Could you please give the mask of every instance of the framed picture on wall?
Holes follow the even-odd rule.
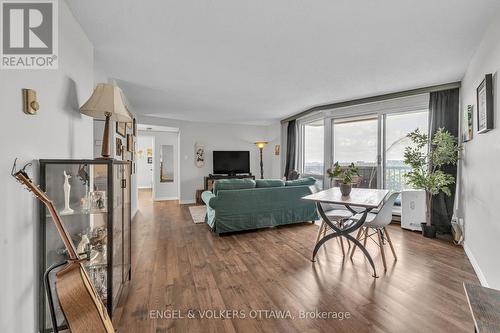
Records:
[[[127,134],[127,151],[132,152],[133,150],[133,135],[131,134]]]
[[[116,138],[116,154],[117,156],[121,156],[122,155],[122,151],[123,147],[122,144],[122,140],[120,138]]]
[[[124,122],[116,122],[116,133],[124,137],[125,137],[126,133],[126,123]]]
[[[493,86],[492,74],[487,74],[477,89],[477,113],[478,133],[484,133],[494,128],[493,117]]]
[[[463,119],[463,123],[462,142],[466,142],[471,140],[473,136],[473,105],[467,105],[465,109],[464,110]]]

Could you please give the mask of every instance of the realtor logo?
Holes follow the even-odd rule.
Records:
[[[32,2],[18,1],[0,1],[1,35],[0,69],[57,69],[58,63],[57,48],[58,44],[57,35],[57,2],[54,0]]]

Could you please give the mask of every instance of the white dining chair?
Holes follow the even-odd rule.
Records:
[[[333,209],[325,211],[325,215],[329,218],[329,220],[335,223],[340,227],[342,227],[343,222],[350,219],[354,215],[350,211],[342,209]],[[325,237],[327,232],[331,229],[322,219],[321,221],[320,227],[317,234],[316,244],[319,242],[320,238]],[[345,256],[345,250],[343,241],[342,237],[339,237],[340,242],[343,255]]]
[[[387,197],[379,211],[376,213],[368,213],[365,221],[363,225],[359,230],[357,236],[357,240],[363,240],[363,244],[366,248],[366,243],[368,238],[372,239],[380,248],[384,269],[386,272],[387,268],[384,246],[386,238],[390,247],[395,261],[397,261],[397,257],[391,239],[387,230],[386,226],[390,224],[392,220],[392,211],[395,201],[400,193],[398,192],[394,192]],[[360,221],[362,214],[356,214],[350,219],[354,221]],[[356,245],[354,245],[350,256],[351,260],[356,249]],[[377,240],[375,240],[371,237],[377,234]]]

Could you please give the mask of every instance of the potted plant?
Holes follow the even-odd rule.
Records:
[[[454,184],[455,178],[451,175],[447,174],[441,170],[441,167],[447,165],[456,165],[458,158],[458,154],[461,149],[456,140],[446,129],[440,127],[432,137],[430,149],[426,149],[429,139],[428,135],[421,132],[417,129],[406,136],[411,140],[412,145],[405,148],[404,157],[404,163],[410,166],[413,169],[404,175],[408,184],[417,189],[422,189],[426,191],[426,223],[422,223],[422,232],[425,237],[435,238],[436,232],[436,227],[431,225],[432,197],[440,192],[442,192],[449,196],[451,195],[450,185]]]
[[[333,168],[328,169],[327,172],[328,175],[331,180],[337,180],[339,183],[340,190],[343,196],[349,196],[352,188],[352,181],[354,176],[359,176],[358,168],[352,163],[347,167],[341,167],[337,161],[333,166]]]

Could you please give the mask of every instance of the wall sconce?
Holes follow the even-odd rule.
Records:
[[[39,110],[39,104],[37,101],[36,91],[31,89],[22,89],[23,103],[23,112],[28,115],[36,115],[38,110]]]

